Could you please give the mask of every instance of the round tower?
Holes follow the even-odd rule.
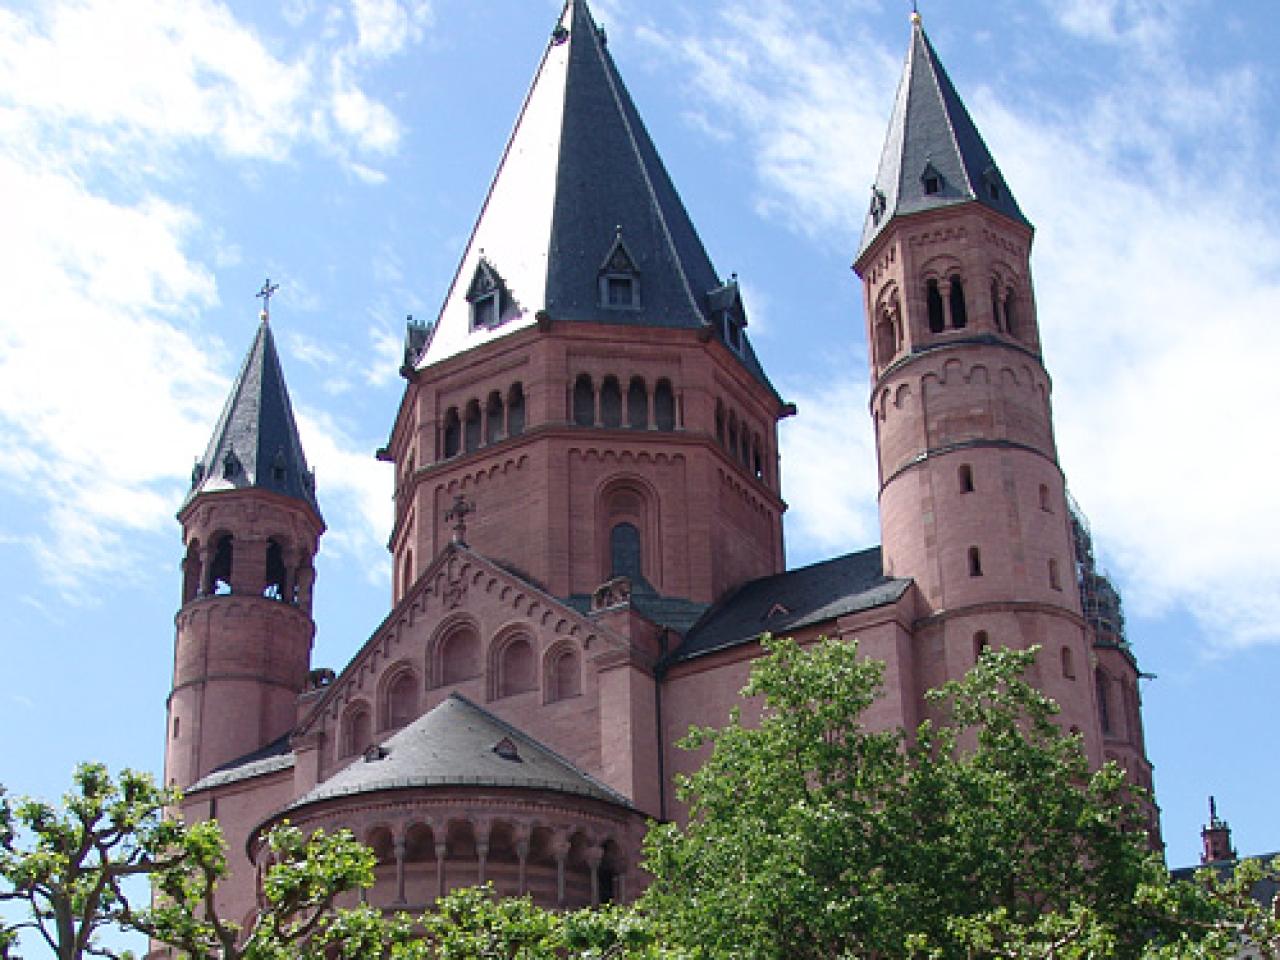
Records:
[[[871,409],[877,438],[884,573],[914,579],[926,606],[916,632],[917,680],[923,690],[964,673],[984,646],[1042,646],[1034,681],[1062,706],[1064,725],[1082,731],[1092,761],[1102,758],[1101,734],[1091,679],[1091,643],[1076,580],[1069,507],[1053,434],[1049,378],[1042,359],[1029,261],[1033,228],[1023,215],[915,16],[912,41],[855,268],[864,285],[872,386]]]
[[[202,460],[194,467],[191,490],[178,515],[186,550],[182,566],[182,604],[176,618],[173,686],[168,701],[165,782],[184,788],[227,763],[263,749],[290,732],[296,721],[296,699],[307,683],[314,626],[311,614],[313,561],[324,526],[315,498],[314,480],[303,455],[272,334],[265,315]]]

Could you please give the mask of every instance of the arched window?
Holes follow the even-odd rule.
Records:
[[[973,636],[973,654],[975,663],[979,660],[983,652],[988,649],[990,645],[987,631],[983,630],[976,632]]]
[[[547,702],[553,702],[578,696],[581,692],[581,669],[578,655],[575,650],[562,648],[555,651],[550,656],[547,668]]]
[[[1095,674],[1095,680],[1100,724],[1103,734],[1111,734],[1113,731],[1110,699],[1109,680],[1104,671],[1098,669]]]
[[[418,681],[411,669],[402,669],[391,679],[386,688],[386,704],[384,715],[386,728],[399,728],[411,722],[417,717],[418,697]]]
[[[993,279],[991,286],[991,301],[993,317],[993,323],[997,330],[1004,330],[1003,314],[1000,291],[998,280]]]
[[[964,464],[959,467],[958,474],[959,487],[962,494],[971,493],[975,491],[972,467],[968,464]]]
[[[603,426],[607,428],[619,428],[622,424],[622,398],[620,385],[616,377],[608,376],[602,381],[601,392],[601,417]]]
[[[441,641],[438,652],[438,660],[439,670],[437,675],[441,684],[448,684],[458,682],[479,676],[481,672],[480,641],[475,629],[465,624],[452,629]]]
[[[637,580],[643,578],[643,561],[641,535],[636,526],[627,522],[614,525],[610,532],[611,577],[624,576]]]
[[[934,333],[944,332],[945,327],[945,308],[937,279],[930,279],[927,284],[926,295],[929,330]]]
[[[270,538],[267,542],[263,596],[271,599],[282,600],[287,599],[287,571],[284,559],[284,551],[280,542],[274,538]]]
[[[486,404],[485,419],[485,432],[484,443],[491,444],[500,441],[504,435],[504,404],[501,394],[497,391],[492,391],[489,396]]]
[[[1061,649],[1061,664],[1062,674],[1064,678],[1074,680],[1076,677],[1073,653],[1070,647],[1064,645]]]
[[[736,413],[731,411],[729,415],[728,438],[728,450],[731,458],[737,459],[739,450],[738,425]]]
[[[502,648],[498,659],[496,693],[497,697],[505,697],[537,689],[533,647],[529,637],[521,634],[509,640]]]
[[[886,365],[892,358],[896,352],[895,336],[892,319],[887,312],[881,312],[881,316],[876,326],[875,338],[877,362],[882,366]]]
[[[455,456],[461,451],[461,423],[457,407],[450,407],[445,416],[443,440],[443,454],[446,459]]]
[[[1017,328],[1018,320],[1015,309],[1015,298],[1013,290],[1010,289],[1006,291],[1003,303],[1004,311],[1004,326],[1006,331],[1012,336],[1018,336],[1018,330]]]
[[[675,400],[671,382],[665,379],[661,379],[656,383],[654,400],[655,408],[655,417],[657,429],[664,431],[674,431],[676,423]]]
[[[193,539],[189,545],[182,564],[183,580],[182,598],[184,603],[194,600],[200,593],[202,582],[202,566],[199,541]]]
[[[233,537],[230,533],[221,535],[216,541],[209,574],[210,582],[210,592],[214,594],[228,594],[232,592],[233,546]]]
[[[401,592],[402,597],[408,593],[414,581],[414,576],[413,553],[411,549],[406,551],[403,563],[402,571]]]
[[[764,480],[764,471],[760,436],[756,434],[752,447],[753,460],[752,465],[753,472],[756,478],[760,480]]]
[[[510,388],[507,405],[507,435],[513,437],[522,434],[525,426],[525,399],[522,384],[517,382]]]
[[[464,425],[464,447],[467,452],[471,452],[479,448],[482,438],[482,419],[480,405],[478,400],[473,399],[466,405]]]
[[[637,376],[632,378],[627,392],[627,416],[628,426],[634,429],[646,429],[648,425],[648,393],[646,385],[643,379]]]
[[[966,327],[967,323],[967,312],[963,284],[959,275],[954,275],[950,278],[949,291],[952,324],[952,328],[959,329]]]
[[[372,742],[371,714],[366,703],[361,702],[351,706],[345,715],[340,743],[342,748],[341,756],[345,757],[357,755],[365,750]]]
[[[717,442],[723,447],[726,441],[725,426],[725,417],[723,405],[721,401],[717,398],[715,410],[715,430]]]
[[[749,468],[751,461],[751,435],[747,424],[743,422],[742,427],[741,438],[740,459],[743,466]]]
[[[982,577],[983,573],[980,550],[977,546],[971,546],[968,551],[968,557],[969,575],[972,577]]]
[[[574,423],[580,426],[592,426],[595,421],[595,395],[593,383],[591,377],[586,374],[581,374],[576,379],[573,390],[573,417]]]

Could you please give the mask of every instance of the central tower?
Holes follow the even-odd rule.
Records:
[[[637,593],[709,603],[743,581],[783,569],[776,425],[785,408],[765,375],[745,333],[747,318],[736,280],[718,277],[608,53],[605,37],[581,0],[570,0],[558,20],[436,322],[410,327],[404,372],[409,384],[384,456],[397,467],[394,600],[399,600],[451,537],[444,515],[459,495],[475,504],[467,529],[470,544],[560,598],[583,597],[614,576],[627,576]]]

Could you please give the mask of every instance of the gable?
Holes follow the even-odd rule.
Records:
[[[295,736],[320,743],[318,772],[322,779],[458,693],[492,711],[494,715],[548,744],[584,770],[596,770],[601,762],[598,725],[581,722],[596,712],[593,662],[600,657],[628,649],[626,642],[580,613],[463,546],[450,545],[437,558],[346,667],[323,691]]]

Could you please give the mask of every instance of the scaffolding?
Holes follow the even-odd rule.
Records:
[[[1127,647],[1121,597],[1108,574],[1098,569],[1093,546],[1093,540],[1088,520],[1074,498],[1068,492],[1067,500],[1075,552],[1076,577],[1085,618],[1095,629],[1099,641]]]

